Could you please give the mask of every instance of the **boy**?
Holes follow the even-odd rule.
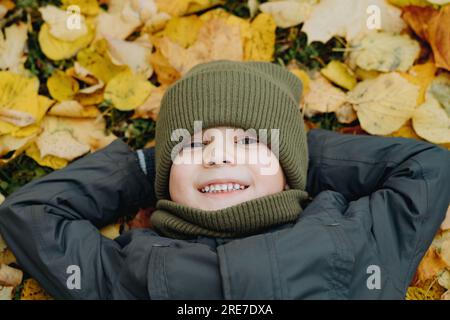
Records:
[[[67,167],[30,183],[7,198],[0,208],[0,232],[24,269],[40,282],[55,298],[96,299],[402,299],[418,265],[443,220],[450,198],[450,156],[448,151],[428,143],[400,138],[383,138],[367,136],[351,136],[315,129],[306,134],[298,107],[301,91],[301,82],[288,71],[274,64],[258,62],[235,62],[220,60],[196,66],[183,78],[170,87],[163,98],[156,130],[156,148],[132,152],[126,144],[118,139],[105,148],[76,161]],[[149,206],[156,207],[150,219],[155,230],[135,229],[125,233],[113,241],[100,235],[97,229],[114,221],[119,217]],[[77,288],[67,287],[68,269],[74,267],[80,270],[81,280]],[[315,198],[307,206],[308,195]],[[202,125],[200,129],[194,123],[200,120]],[[249,161],[255,154],[257,161]]]

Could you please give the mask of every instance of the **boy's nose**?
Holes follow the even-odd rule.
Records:
[[[233,146],[226,146],[223,144],[215,144],[211,143],[205,148],[203,152],[203,165],[206,167],[232,165],[235,163],[234,158]]]

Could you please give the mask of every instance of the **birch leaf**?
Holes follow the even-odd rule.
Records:
[[[112,102],[115,108],[124,111],[132,110],[143,104],[150,94],[153,87],[151,83],[133,74],[130,70],[126,70],[115,77],[108,83],[105,89],[104,97]]]
[[[311,80],[309,85],[310,89],[308,93],[305,95],[304,100],[303,106],[307,115],[310,116],[319,113],[325,113],[334,112],[345,102],[346,98],[345,93],[341,90],[335,87],[327,80],[322,76],[319,73],[315,78]]]
[[[429,96],[424,104],[418,107],[413,116],[413,127],[419,136],[433,143],[442,144],[450,143],[450,119],[445,111],[434,97]]]
[[[68,75],[64,72],[60,70],[55,70],[52,75],[52,76],[47,79],[47,87],[52,98],[58,101],[63,101],[73,99],[79,89],[79,85],[77,81]]]
[[[350,63],[366,70],[374,70],[384,72],[401,71],[405,72],[411,67],[418,56],[420,51],[420,46],[418,42],[410,38],[406,35],[397,35],[384,32],[373,32],[359,40],[352,42],[352,51],[350,55]]]
[[[79,13],[78,18],[79,25],[75,28],[69,28],[68,21],[69,15],[66,10],[62,10],[52,5],[49,5],[44,7],[38,8],[41,14],[43,19],[46,23],[49,30],[49,34],[56,39],[64,41],[72,42],[78,39],[87,35],[89,31],[85,20],[84,16]]]
[[[340,36],[345,37],[349,43],[359,36],[369,33],[378,26],[375,25],[369,29],[368,27],[369,17],[367,13],[368,8],[377,8],[380,12],[379,20],[380,22],[380,30],[397,33],[401,31],[405,28],[405,24],[401,18],[401,10],[391,5],[384,0],[344,0],[340,1],[330,0],[322,0],[314,7],[310,16],[305,22],[302,30],[308,35],[308,42],[320,41],[325,43],[334,36]]]
[[[4,29],[4,35],[0,32],[0,69],[8,69],[14,71],[22,64],[24,51],[27,39],[27,26],[23,22],[18,25],[12,25]]]
[[[399,129],[407,120],[411,118],[415,110],[417,98],[419,93],[419,87],[412,84],[402,77],[397,73],[391,73],[382,75],[375,79],[361,82],[352,90],[348,94],[348,100],[353,106],[356,112],[362,128],[370,134],[379,135],[388,135]]]
[[[270,14],[274,19],[277,27],[286,28],[294,26],[299,24],[303,22],[308,18],[311,13],[313,8],[313,4],[309,1],[303,1],[288,0],[284,1],[266,2],[259,5],[259,8],[263,13]]]
[[[348,90],[352,89],[356,86],[357,80],[353,73],[348,66],[343,63],[339,61],[333,60],[324,68],[320,71],[326,78],[334,83],[339,86]]]

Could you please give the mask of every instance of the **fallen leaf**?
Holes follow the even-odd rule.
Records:
[[[79,85],[77,81],[68,75],[64,72],[60,70],[55,70],[51,76],[47,80],[47,87],[52,98],[58,101],[70,100],[73,99],[76,94],[79,90]]]
[[[214,60],[226,59],[230,60],[239,61],[243,61],[243,48],[239,26],[230,25],[221,19],[214,19],[204,23],[199,32],[197,40],[193,45],[186,49],[169,39],[164,37],[159,41],[157,45],[164,57],[166,57],[170,65],[182,75],[186,74],[192,67],[198,64]]]
[[[150,78],[153,72],[153,69],[150,62],[150,58],[152,51],[152,49],[140,43],[120,40],[116,39],[110,39],[107,41],[108,45],[108,53],[111,60],[114,64],[122,66],[126,65],[136,74],[141,76],[146,79]]]
[[[173,0],[169,1],[165,0],[154,0],[159,10],[168,14],[173,17],[181,16],[187,14],[195,12],[209,8],[224,2],[223,0]]]
[[[157,120],[160,108],[162,98],[167,88],[166,84],[161,86],[152,88],[150,94],[144,103],[136,108],[132,118],[140,118]]]
[[[14,296],[14,293],[15,287],[11,286],[1,286],[0,289],[0,301],[8,300],[12,300]]]
[[[315,41],[327,42],[334,36],[340,36],[345,37],[349,43],[356,38],[372,31],[374,28],[368,28],[370,17],[367,12],[368,8],[377,8],[380,13],[380,30],[396,33],[402,31],[406,26],[400,16],[401,10],[391,5],[384,0],[345,0],[341,1],[329,0],[322,0],[314,7],[310,16],[305,22],[302,29],[308,36],[308,43]]]
[[[110,100],[115,108],[123,111],[127,111],[135,109],[144,103],[150,94],[153,86],[150,82],[135,75],[130,70],[126,70],[115,77],[107,84],[104,95],[105,99]]]
[[[430,142],[438,144],[443,144],[450,143],[450,119],[445,111],[434,97],[429,96],[424,103],[417,108],[414,113],[412,118],[414,129],[420,137]]]
[[[446,73],[440,73],[436,78],[432,80],[430,85],[427,91],[427,93],[435,98],[440,104],[444,109],[450,118],[450,74]]]
[[[56,60],[68,59],[74,56],[77,52],[83,48],[87,47],[91,42],[94,36],[93,28],[88,22],[87,24],[88,32],[84,35],[80,37],[73,41],[66,41],[55,38],[50,32],[49,25],[45,22],[41,27],[38,37],[39,44],[42,51],[49,59]]]
[[[314,2],[306,0],[305,1],[287,0],[282,1],[276,1],[266,2],[259,5],[259,8],[263,13],[270,14],[274,19],[277,27],[284,28],[288,28],[299,24],[305,21],[310,15],[312,11]]]
[[[71,26],[68,22],[69,15],[66,10],[62,10],[56,7],[51,5],[46,5],[48,6],[38,8],[41,14],[43,19],[48,27],[49,34],[56,39],[59,40],[72,42],[76,40],[86,36],[89,31],[84,17],[81,13],[77,15],[77,23],[76,27]]]
[[[88,145],[78,142],[74,137],[69,131],[63,129],[52,131],[46,130],[36,139],[36,144],[40,151],[40,157],[42,158],[47,155],[51,155],[71,161],[89,152],[90,149]]]
[[[273,59],[275,48],[275,41],[276,37],[275,33],[276,29],[276,25],[274,19],[270,15],[262,13],[256,16],[250,24],[250,30],[248,36],[244,38],[244,55],[243,59],[246,61],[264,61],[271,62]]]
[[[32,121],[38,121],[40,112],[38,102],[38,87],[39,83],[37,78],[30,78],[7,71],[0,72],[0,107],[2,111],[0,118],[0,135],[10,133],[19,129],[27,123],[32,123]]]
[[[415,283],[414,281],[414,286],[422,286],[429,280],[434,280],[439,273],[443,271],[446,266],[445,262],[441,258],[438,254],[435,247],[430,247],[422,259],[417,269]]]
[[[450,30],[447,25],[450,25],[450,6],[444,6],[439,10],[429,7],[421,8],[423,7],[410,6],[403,8],[402,17],[418,36],[429,43],[432,49],[436,66],[450,71]]]
[[[200,29],[204,22],[196,15],[191,15],[184,17],[175,17],[169,20],[164,29],[160,34],[160,35],[168,38],[172,41],[177,43],[184,48],[186,48],[193,44],[197,39],[198,33]]]
[[[56,104],[51,108],[47,114],[49,115],[65,117],[70,117],[91,118],[96,118],[100,113],[96,106],[89,106],[85,107],[77,101],[73,100],[67,100]]]
[[[30,278],[24,281],[24,285],[21,294],[21,300],[53,300],[53,298],[47,293],[45,291],[39,284],[35,279]]]
[[[309,117],[316,114],[334,112],[342,105],[343,105],[346,99],[345,93],[341,90],[335,87],[327,80],[318,73],[310,82],[310,88],[309,92],[305,95],[302,107],[304,110],[303,112]]]
[[[288,67],[288,70],[298,77],[302,82],[303,89],[302,93],[303,97],[307,95],[305,94],[308,94],[310,90],[310,83],[311,81],[307,73],[303,70],[299,69],[296,67]]]
[[[129,68],[125,66],[118,66],[113,63],[112,62],[108,54],[108,46],[107,41],[103,39],[98,41],[94,43],[92,47],[86,48],[80,51],[77,55],[77,61],[79,65],[85,69],[91,74],[101,81],[106,84],[113,78],[121,72]]]
[[[114,223],[116,224],[111,224],[100,229],[100,233],[105,237],[110,239],[113,240],[119,236],[120,236],[120,230],[121,224],[119,223]]]
[[[16,73],[25,60],[24,55],[24,51],[27,39],[27,27],[25,23],[21,23],[17,25],[14,24],[4,29],[4,35],[0,32],[0,69],[4,70],[7,69]]]
[[[419,87],[410,83],[396,72],[381,75],[377,78],[358,83],[356,87],[348,93],[347,99],[353,106],[363,129],[371,134],[378,135],[388,135],[399,129],[403,124],[413,116],[419,91]]]
[[[0,265],[0,286],[12,286],[14,287],[18,285],[22,282],[23,273],[21,270],[14,268],[8,266],[4,264]]]
[[[326,67],[321,69],[322,75],[335,84],[345,89],[350,90],[355,87],[357,82],[356,78],[350,68],[345,64],[339,61],[333,60]]]
[[[350,65],[359,67],[366,70],[374,70],[384,72],[401,71],[405,72],[413,65],[414,61],[418,58],[420,50],[420,44],[406,35],[398,35],[385,32],[373,32],[351,43]]]
[[[349,124],[357,120],[357,115],[353,108],[351,104],[346,102],[338,108],[335,112],[336,117],[339,123],[348,124]]]
[[[417,105],[422,104],[425,100],[425,95],[426,91],[431,83],[435,77],[435,75],[437,68],[433,62],[426,62],[428,63],[414,65],[413,67],[409,69],[407,73],[401,73],[402,77],[403,77],[413,84],[419,86],[420,89],[419,94],[417,101]],[[442,89],[438,88],[437,92],[444,92],[446,89],[440,90]]]
[[[47,155],[43,157],[40,156],[40,152],[37,146],[36,147],[36,143],[32,143],[25,151],[26,155],[31,158],[35,161],[40,165],[45,167],[49,167],[55,170],[57,170],[63,168],[68,164],[68,160],[54,156],[50,155]]]
[[[450,204],[447,210],[446,217],[441,225],[441,230],[446,230],[450,229]]]

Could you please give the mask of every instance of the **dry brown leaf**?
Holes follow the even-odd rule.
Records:
[[[431,7],[408,6],[403,9],[402,17],[418,36],[429,43],[433,51],[436,66],[450,71],[450,28],[448,27],[450,24],[450,6],[447,5],[438,10]]]
[[[441,258],[437,252],[437,249],[432,245],[427,251],[425,255],[422,259],[417,269],[416,275],[416,279],[414,285],[419,287],[423,285],[427,280],[433,280],[446,266],[446,264]]]

